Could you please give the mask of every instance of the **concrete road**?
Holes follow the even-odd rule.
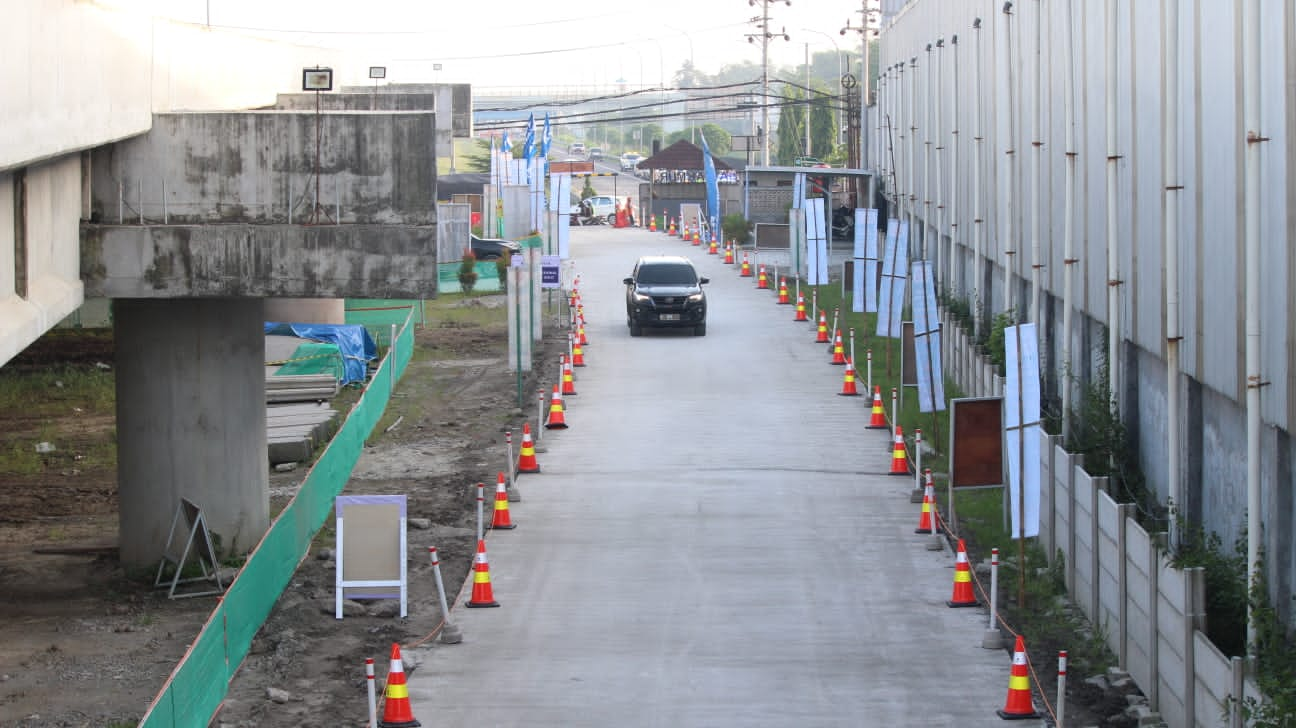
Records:
[[[949,609],[955,556],[913,533],[920,511],[909,499],[914,480],[887,475],[891,461],[885,431],[867,431],[868,397],[840,397],[843,375],[810,324],[793,322],[794,311],[717,257],[659,233],[598,227],[573,230],[572,239],[587,322],[586,367],[575,369],[576,396],[564,399],[568,429],[544,432],[539,473],[519,476],[521,499],[509,511],[516,529],[487,535],[491,584],[499,609],[465,609],[472,583],[465,584],[450,616],[464,634],[463,644],[419,647],[410,686],[412,713],[426,726],[680,727],[727,726],[993,726],[1007,694],[1011,655],[979,646],[987,618],[983,609]],[[625,323],[622,281],[639,253],[686,253],[710,279],[708,334],[650,333],[631,339]]]

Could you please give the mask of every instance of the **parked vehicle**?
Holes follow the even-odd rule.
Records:
[[[603,159],[603,151],[601,147],[590,147],[588,155],[590,160],[597,161]]]
[[[500,239],[482,238],[470,232],[470,248],[476,258],[481,261],[489,261],[498,259],[504,256],[506,250],[511,254],[521,253],[521,245],[517,242]]]
[[[639,162],[643,159],[641,154],[627,152],[620,157],[620,169],[623,171],[635,171]]]
[[[580,203],[587,218],[597,218],[610,225],[614,225],[616,221],[617,199],[607,195],[600,195],[587,198]]]
[[[645,256],[638,259],[634,267],[632,276],[625,278],[627,320],[630,336],[641,336],[645,327],[692,327],[694,336],[704,336],[706,332],[707,300],[702,286],[709,283],[709,279],[698,275],[691,260],[682,256]]]

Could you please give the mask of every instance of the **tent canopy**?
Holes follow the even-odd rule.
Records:
[[[701,148],[685,140],[680,140],[655,154],[643,160],[636,165],[637,169],[654,170],[703,170],[703,152]],[[712,157],[717,171],[731,170],[735,169],[722,159],[713,154]]]

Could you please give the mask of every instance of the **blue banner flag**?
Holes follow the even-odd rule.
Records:
[[[720,215],[718,196],[718,183],[715,165],[704,134],[698,133],[702,141],[703,161],[707,200],[707,214],[713,234],[718,234]]]
[[[534,155],[535,149],[535,130],[534,115],[532,112],[529,117],[523,144],[522,158],[528,160]]]
[[[552,136],[549,113],[545,112],[543,131],[540,147],[540,157],[547,157],[550,151]]]
[[[507,155],[511,153],[512,145],[509,139],[508,131],[504,131],[502,138],[502,141],[500,149],[503,154]]]

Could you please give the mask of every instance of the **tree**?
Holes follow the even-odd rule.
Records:
[[[464,169],[469,172],[482,173],[488,173],[491,171],[490,148],[490,141],[479,138],[475,140],[474,149],[473,153],[467,155],[462,163]]]
[[[802,114],[796,101],[802,97],[800,89],[786,85],[783,94],[784,103],[780,112],[776,136],[777,141],[776,164],[787,166],[793,165],[797,157],[802,156],[802,149],[804,142],[804,135],[802,123]]]
[[[705,123],[700,128],[701,133],[705,135],[708,146],[712,154],[716,156],[720,156],[728,153],[732,147],[732,137],[729,132],[716,124],[712,123]]]
[[[816,158],[824,159],[831,155],[837,145],[837,124],[832,106],[832,98],[821,93],[812,99],[810,119],[811,145]]]
[[[695,88],[701,86],[710,85],[710,82],[705,74],[698,71],[694,66],[691,60],[685,60],[677,71],[673,74],[672,79],[677,88]]]

